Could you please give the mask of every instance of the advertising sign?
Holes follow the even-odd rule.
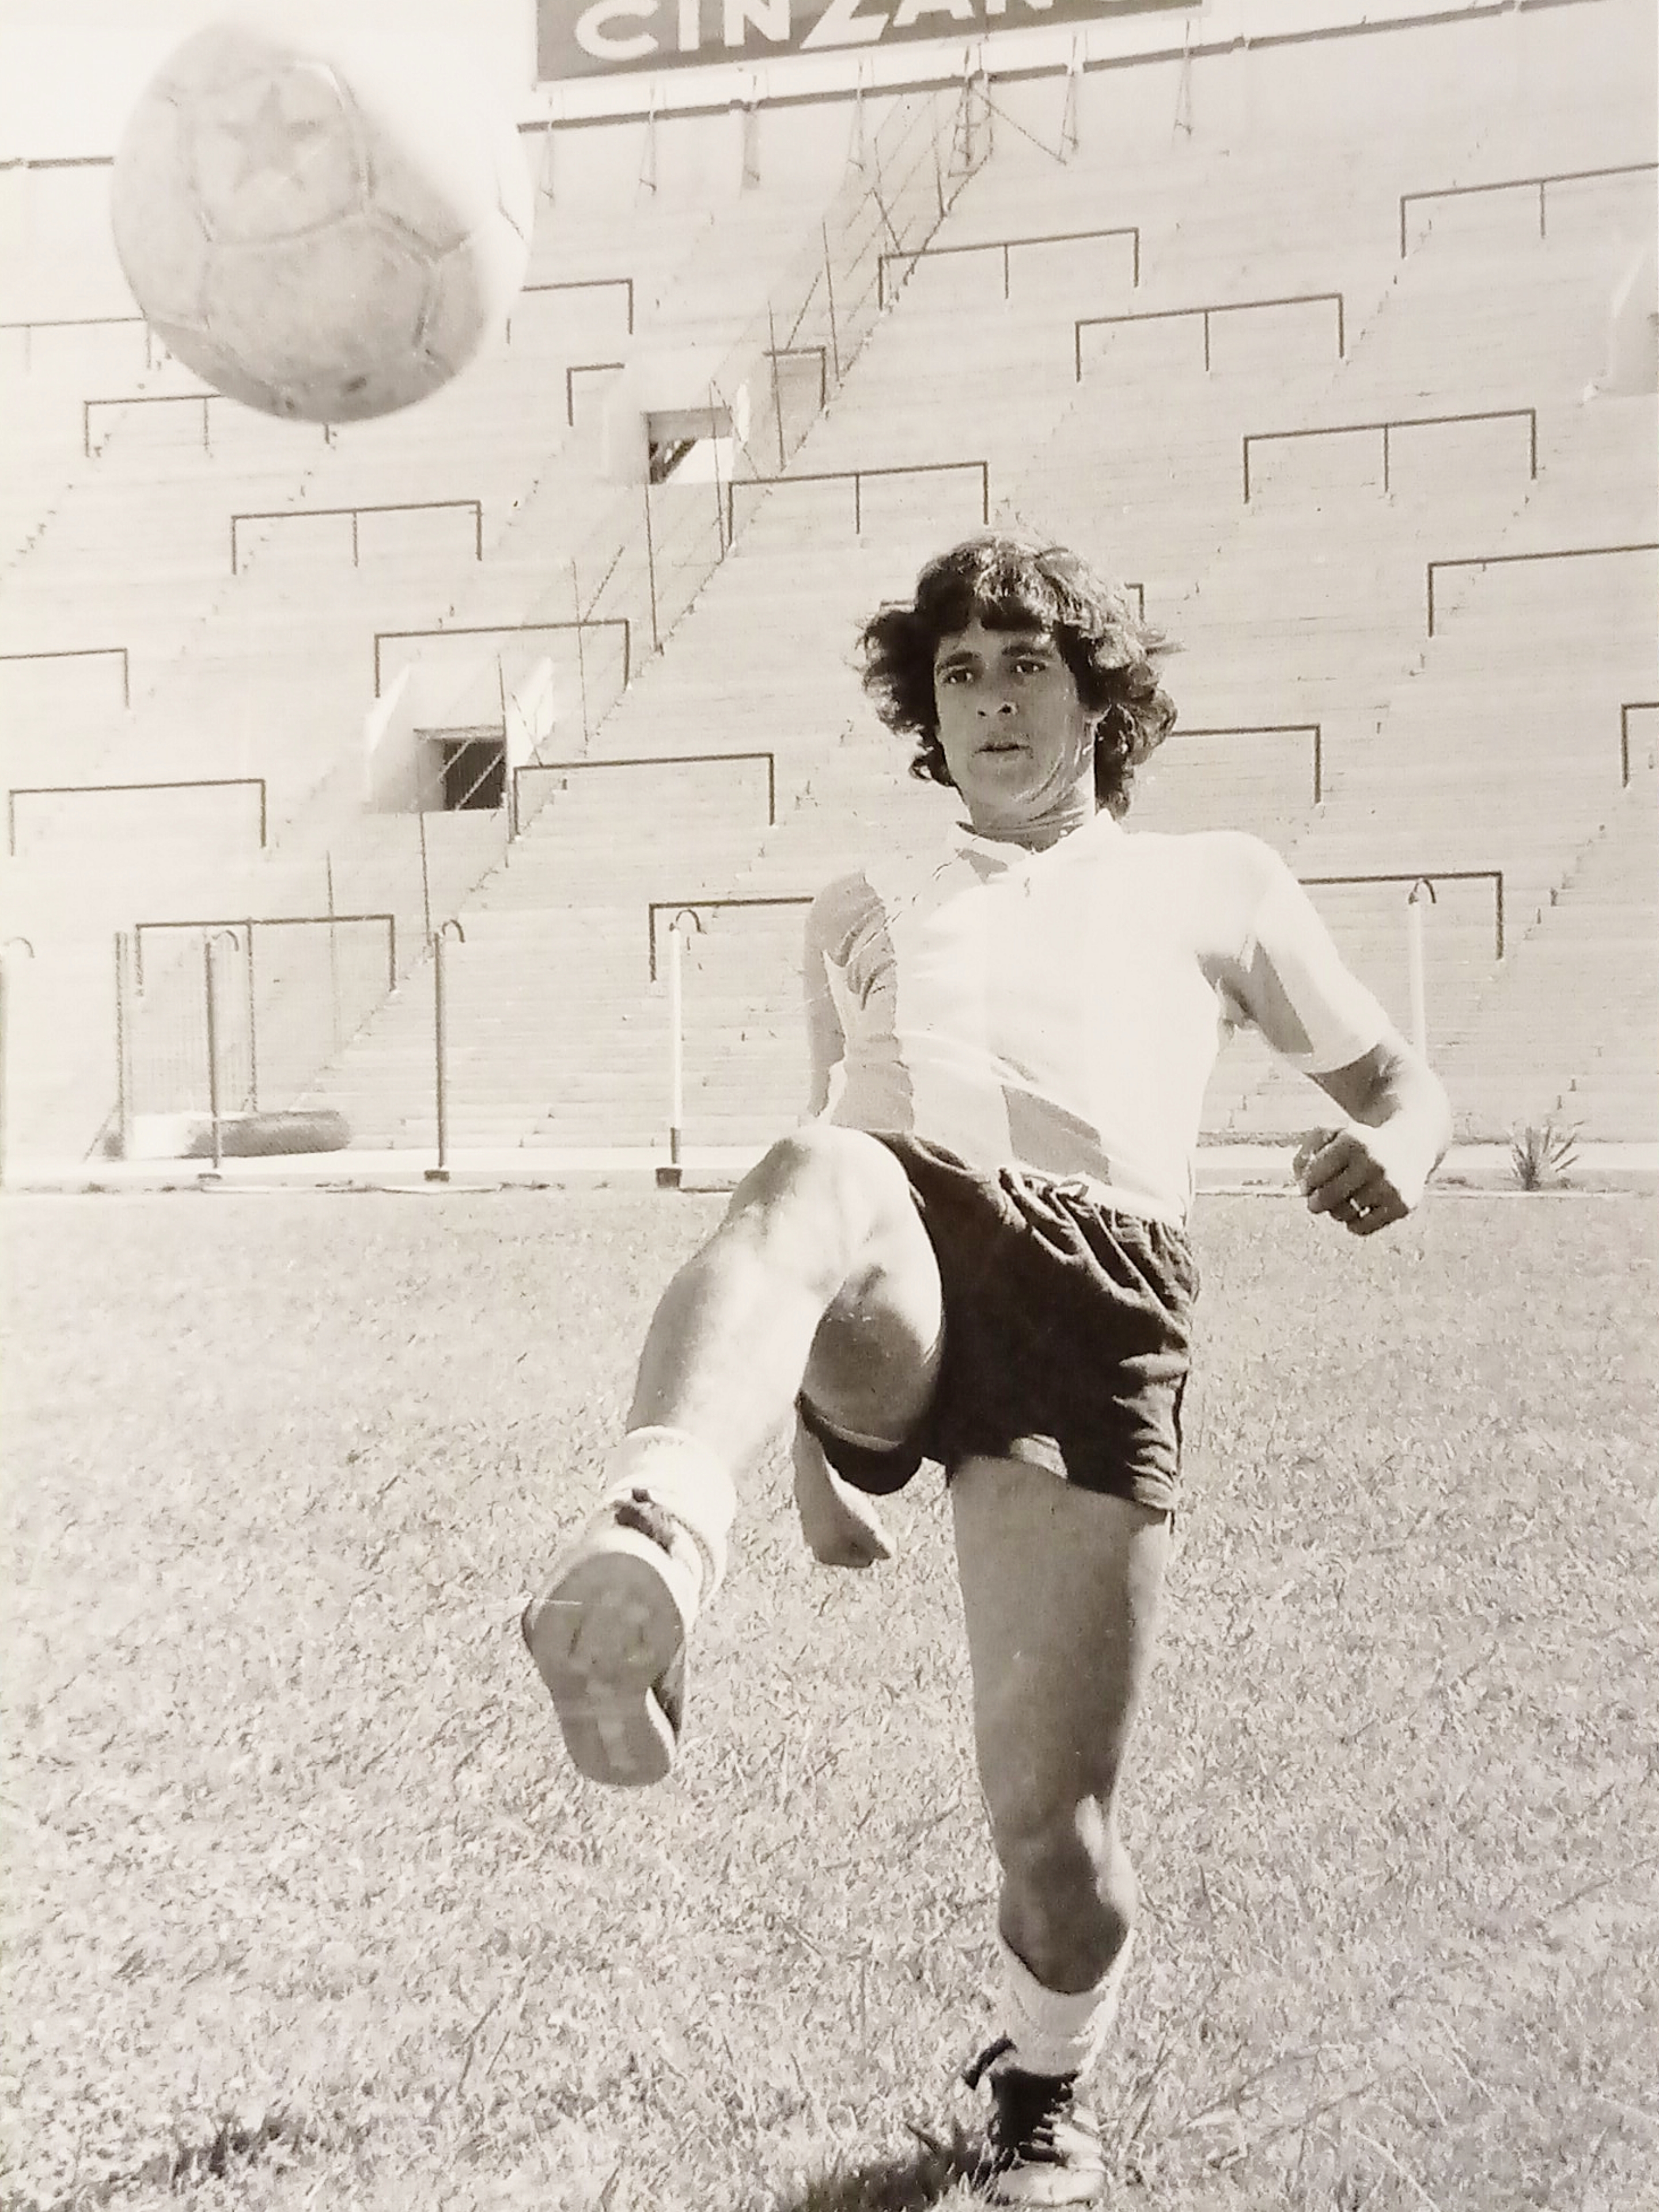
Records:
[[[1079,27],[1126,14],[1180,7],[1192,13],[1193,0],[538,0],[538,76],[544,83],[580,77],[726,63],[752,65],[804,55],[884,52],[908,41],[960,38],[971,40],[1002,31],[1068,25]]]

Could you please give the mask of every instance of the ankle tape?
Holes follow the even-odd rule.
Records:
[[[734,1485],[721,1462],[700,1440],[685,1431],[664,1425],[630,1431],[611,1453],[601,1504],[607,1506],[641,1492],[693,1540],[702,1559],[704,1601],[712,1595],[723,1578],[727,1558],[727,1535],[737,1507]]]

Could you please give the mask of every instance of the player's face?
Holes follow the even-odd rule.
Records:
[[[1093,811],[1093,716],[1083,708],[1073,677],[1052,635],[1045,629],[990,629],[976,620],[962,631],[941,638],[935,654],[934,684],[939,740],[951,779],[966,802],[974,827],[984,835],[1017,836],[1067,828]]]

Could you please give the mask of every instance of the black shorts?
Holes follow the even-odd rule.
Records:
[[[990,1173],[969,1169],[950,1152],[907,1135],[880,1136],[904,1169],[939,1266],[945,1308],[941,1366],[933,1401],[915,1433],[894,1450],[874,1450],[838,1437],[803,1400],[797,1410],[837,1472],[855,1488],[885,1495],[903,1487],[927,1457],[950,1471],[971,1455],[1026,1460],[1087,1489],[1115,1494],[1167,1513],[1178,1503],[1182,1402],[1189,1363],[1191,1313],[1200,1281],[1185,1236],[1176,1226],[1099,1205],[1076,1185],[1013,1167]]]

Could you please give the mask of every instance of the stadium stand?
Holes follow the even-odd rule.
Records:
[[[44,275],[55,228],[14,283],[43,324],[4,368],[40,428],[39,474],[8,490],[0,651],[127,645],[129,704],[113,705],[114,662],[0,663],[10,786],[264,778],[266,845],[222,827],[248,792],[24,800],[0,921],[35,950],[18,970],[13,1146],[65,1158],[111,1126],[115,930],[166,921],[266,922],[231,1054],[238,1092],[343,1109],[362,1147],[433,1143],[430,929],[456,913],[465,935],[448,948],[452,1144],[660,1145],[667,1124],[667,994],[651,954],[678,907],[696,910],[685,957],[687,1126],[696,1142],[751,1144],[798,1114],[804,1073],[796,1015],[799,899],[872,848],[933,834],[952,817],[949,794],[915,784],[860,701],[849,654],[857,622],[943,543],[993,516],[1072,538],[1114,562],[1182,648],[1170,669],[1182,726],[1145,776],[1135,818],[1151,828],[1243,825],[1286,851],[1361,972],[1407,1019],[1407,893],[1425,877],[1429,1039],[1469,1135],[1554,1114],[1607,1138],[1653,1134],[1652,722],[1620,711],[1653,696],[1654,395],[1603,388],[1610,302],[1651,220],[1652,43],[1626,0],[1336,36],[1085,78],[1075,151],[1057,141],[1058,79],[994,88],[967,171],[951,94],[892,103],[882,186],[917,176],[915,225],[895,246],[872,215],[874,173],[662,204],[619,172],[585,214],[582,148],[561,145],[510,346],[408,416],[304,441],[218,402],[183,405],[79,413],[87,396],[200,394],[129,326],[46,331],[46,315],[111,300],[90,248],[75,283]],[[741,368],[757,402],[748,438],[645,495],[608,472],[623,380],[667,348]],[[519,714],[526,756],[663,763],[507,777],[501,809],[366,809],[362,726],[377,695],[425,737],[495,744]],[[201,936],[152,932],[123,1104],[181,1109],[201,1094]],[[1243,1042],[1223,1057],[1206,1118],[1212,1134],[1282,1134],[1306,1114],[1294,1084]],[[848,283],[836,328],[811,282],[833,222]],[[615,133],[588,149],[589,184],[631,156]],[[679,756],[766,755],[769,808],[757,767]]]

